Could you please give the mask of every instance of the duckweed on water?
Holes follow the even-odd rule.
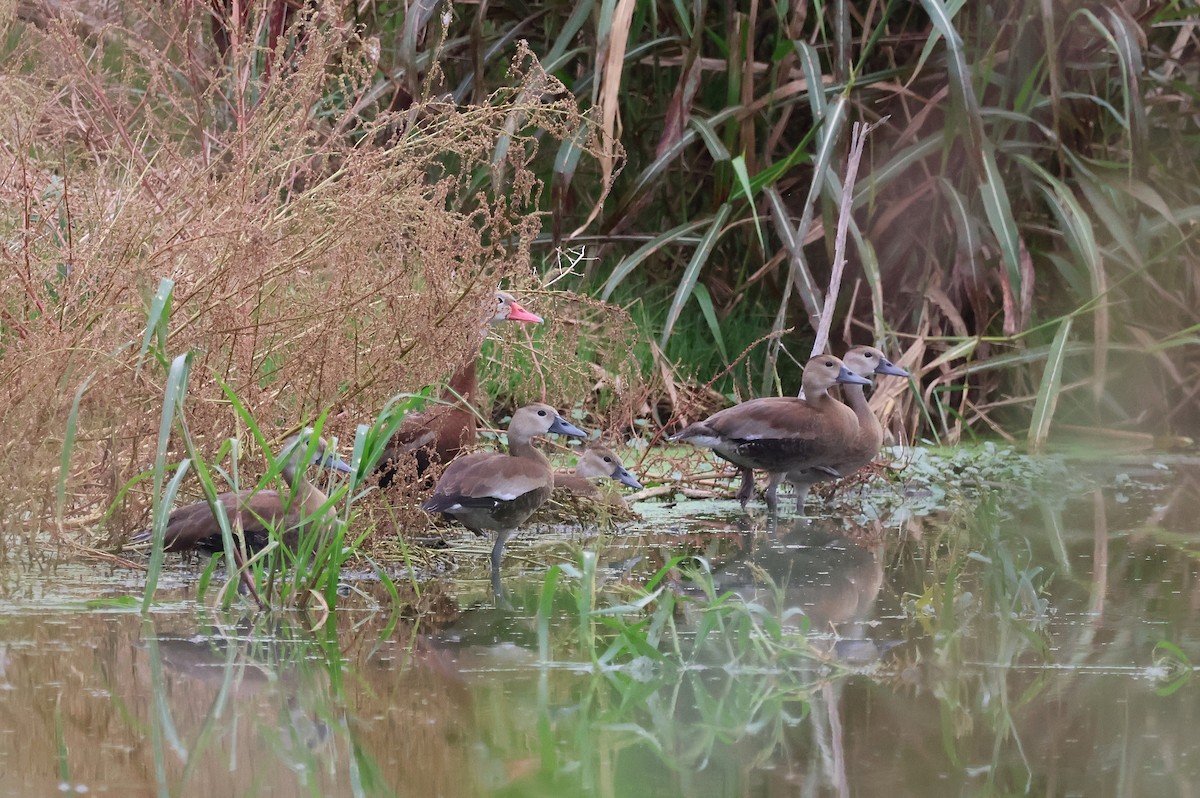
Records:
[[[884,449],[880,457],[890,461],[891,489],[869,489],[878,483],[868,483],[867,488],[850,491],[840,497],[845,504],[858,510],[854,518],[858,524],[885,518],[895,521],[934,514],[964,503],[970,505],[992,494],[1002,493],[1020,502],[1036,495],[1077,493],[1094,483],[1094,479],[1069,468],[1065,459],[1052,456],[1023,454],[1012,447],[986,442],[978,446],[967,446],[950,449],[891,447]]]

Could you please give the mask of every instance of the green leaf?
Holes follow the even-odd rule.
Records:
[[[60,530],[64,521],[66,490],[66,485],[70,471],[70,464],[77,434],[79,409],[82,396],[96,375],[94,371],[81,384],[75,394],[70,412],[68,416],[60,458],[59,470],[56,488],[56,518]]]
[[[626,277],[643,261],[667,245],[680,240],[691,233],[700,229],[710,222],[706,218],[696,221],[685,223],[663,233],[643,245],[619,262],[605,283],[600,295],[601,301],[607,301],[613,292]]]
[[[973,167],[978,167],[978,154],[982,152],[985,141],[983,121],[978,102],[971,83],[972,71],[965,56],[962,39],[953,25],[950,7],[937,0],[921,0],[921,4],[926,10],[935,29],[945,40],[948,54],[947,63],[950,82],[951,95],[957,102],[960,110],[966,118],[967,145],[966,154]]]
[[[1059,398],[1067,344],[1072,324],[1072,317],[1068,316],[1062,322],[1051,346],[1037,396],[1029,430],[1028,439],[1030,445],[1036,451],[1042,447],[1048,435],[1051,421]]]
[[[147,322],[135,368],[135,376],[139,373],[146,354],[149,350],[153,340],[157,337],[158,341],[158,351],[161,357],[165,355],[167,333],[170,314],[170,308],[174,284],[173,280],[163,277],[160,282],[148,313]]]
[[[740,155],[732,160],[732,167],[738,179],[738,184],[742,195],[748,198],[752,216],[761,249],[766,250],[766,244],[759,218],[754,202],[754,193],[746,165],[744,155]],[[736,199],[732,195],[731,200]]]
[[[728,354],[721,329],[709,291],[703,283],[696,283],[694,293],[703,313],[705,320],[709,327],[724,364],[729,365]]]
[[[1020,269],[1019,234],[1006,189],[995,158],[994,150],[989,143],[984,147],[983,158],[986,180],[980,187],[986,215],[992,230],[997,239],[1007,273],[1014,298],[1022,296],[1022,281]]]
[[[726,202],[719,209],[686,268],[676,291],[674,299],[668,312],[660,342],[660,347],[665,350],[674,327],[686,302],[693,292],[702,267],[706,264],[732,210],[731,204]]]
[[[151,554],[142,606],[143,616],[149,613],[164,557],[163,544],[168,516],[179,486],[187,472],[188,459],[183,460],[164,493],[163,486],[166,469],[166,454],[171,432],[177,413],[181,413],[186,395],[193,353],[189,352],[175,358],[170,366],[161,413],[153,470],[154,478],[152,509],[153,526]]]

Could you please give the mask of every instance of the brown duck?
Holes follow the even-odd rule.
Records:
[[[455,459],[444,471],[431,496],[421,507],[429,513],[440,512],[481,536],[490,531],[497,535],[491,554],[492,586],[499,593],[500,566],[505,542],[549,497],[554,487],[554,475],[548,460],[532,443],[534,437],[548,433],[586,438],[586,433],[563,419],[556,410],[546,404],[533,404],[517,409],[508,428],[509,453],[474,453]]]
[[[827,468],[789,472],[786,479],[797,488],[797,512],[803,513],[805,501],[812,484],[833,479],[831,471],[842,477],[848,476],[870,463],[881,448],[884,436],[883,427],[870,408],[862,384],[852,383],[843,387],[843,393],[858,422],[857,433],[839,455],[827,464]],[[909,372],[895,365],[877,348],[870,346],[857,346],[850,349],[843,358],[846,367],[859,376],[868,379],[874,375],[909,377]]]
[[[307,429],[285,440],[278,457],[284,461],[281,473],[284,481],[292,487],[287,496],[273,490],[246,490],[222,493],[217,497],[236,529],[235,517],[240,514],[247,550],[258,551],[271,541],[271,529],[282,535],[283,543],[294,548],[300,532],[306,525],[320,520],[329,498],[305,478],[304,469],[313,464],[348,473],[352,467],[340,459],[328,447],[325,441]],[[208,502],[199,502],[176,509],[168,518],[164,538],[164,550],[169,551],[198,550],[221,553],[224,546],[220,525]],[[146,530],[131,538],[131,543],[149,542],[153,530]]]
[[[617,455],[607,448],[596,446],[588,449],[580,458],[573,472],[560,471],[554,472],[554,488],[565,489],[574,494],[599,502],[606,502],[610,500],[609,495],[602,491],[597,482],[606,478],[613,480],[637,490],[641,490],[643,486],[632,473],[627,470]],[[625,505],[623,500],[618,496],[612,496],[615,504]]]
[[[705,420],[690,425],[671,439],[713,449],[715,453],[743,469],[768,471],[770,480],[764,498],[772,512],[777,508],[777,487],[786,474],[811,469],[827,470],[857,433],[858,421],[852,409],[827,394],[834,384],[871,384],[868,380],[853,373],[836,357],[823,355],[808,360],[803,373],[804,399],[789,397],[769,397],[747,401],[717,413]],[[744,481],[736,496],[744,507],[752,494],[753,478]]]
[[[478,355],[462,365],[452,376],[441,396],[442,403],[422,412],[408,416],[390,440],[379,460],[379,486],[386,489],[392,482],[402,460],[412,458],[417,476],[424,473],[432,462],[447,463],[475,444],[477,432],[474,404],[478,390],[477,369]],[[507,321],[542,323],[543,319],[525,309],[508,292],[496,291],[494,310],[487,327]]]

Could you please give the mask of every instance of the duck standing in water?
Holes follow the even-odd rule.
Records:
[[[441,396],[443,402],[425,411],[408,416],[390,440],[379,459],[379,484],[381,488],[390,487],[401,462],[411,458],[416,476],[422,475],[433,462],[448,463],[466,449],[473,447],[477,438],[476,415],[473,407],[478,389],[477,367],[478,352],[453,374]],[[527,310],[506,292],[496,291],[494,312],[483,331],[482,342],[491,326],[507,321],[541,324],[543,318]]]
[[[835,479],[830,470],[845,478],[872,462],[882,446],[884,435],[883,427],[871,409],[861,384],[849,383],[843,389],[844,397],[858,420],[858,432],[834,460],[827,464],[827,469],[810,469],[788,473],[787,480],[797,488],[797,512],[803,514],[808,492],[814,483]],[[887,375],[907,378],[911,376],[909,372],[893,364],[878,348],[864,345],[851,348],[842,359],[846,366],[858,376],[868,379],[875,375]]]
[[[777,487],[787,474],[816,469],[837,477],[830,464],[836,461],[857,433],[858,421],[853,410],[829,395],[828,390],[836,384],[870,384],[869,380],[852,373],[837,357],[822,355],[809,359],[803,373],[804,399],[789,397],[769,397],[747,401],[718,412],[707,419],[690,425],[670,439],[710,448],[719,456],[746,470],[768,471],[769,481],[764,496],[771,513],[777,510]],[[753,492],[753,478],[744,479],[736,497],[744,508]]]
[[[281,472],[283,479],[291,488],[287,495],[274,490],[245,490],[222,493],[217,497],[235,529],[240,516],[247,551],[255,552],[269,545],[273,531],[280,536],[284,544],[294,548],[302,530],[309,524],[322,522],[329,498],[306,478],[304,471],[308,465],[317,465],[348,473],[352,467],[337,457],[324,440],[314,436],[313,430],[306,429],[286,439],[278,455],[284,462]],[[176,509],[169,515],[164,536],[164,551],[198,550],[215,553],[224,551],[224,542],[219,522],[208,502],[199,502]],[[150,540],[154,530],[148,529],[132,537],[130,543],[144,543]]]
[[[585,438],[587,433],[566,421],[550,406],[538,403],[522,407],[515,412],[508,428],[509,453],[474,453],[456,459],[445,469],[431,496],[421,507],[428,513],[440,512],[481,536],[493,531],[496,538],[491,554],[491,576],[493,589],[499,596],[501,559],[506,541],[551,495],[554,485],[554,475],[549,461],[533,444],[533,438],[547,434],[557,434]]]

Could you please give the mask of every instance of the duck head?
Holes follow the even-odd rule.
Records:
[[[831,355],[820,355],[810,359],[806,365],[803,374],[803,386],[807,396],[813,396],[826,391],[837,383],[848,384],[871,385],[870,380],[860,376],[851,371],[840,359]]]
[[[863,345],[852,347],[846,354],[843,359],[844,364],[853,372],[859,376],[866,378],[876,375],[886,375],[902,377],[911,377],[910,373],[894,364],[876,347]]]
[[[513,321],[529,323],[543,323],[543,318],[527,310],[517,302],[513,296],[503,291],[496,291],[494,313],[490,321],[492,325],[506,321]]]
[[[280,450],[279,456],[286,462],[281,472],[290,483],[297,473],[301,473],[308,465],[318,465],[348,474],[354,470],[349,464],[339,458],[323,438],[316,436],[314,430],[306,427],[298,433],[286,439]]]
[[[623,465],[620,459],[610,450],[604,447],[595,447],[586,451],[580,459],[575,469],[577,475],[586,479],[601,478],[610,478],[636,490],[642,489],[642,484]]]
[[[519,408],[514,414],[509,426],[510,439],[514,437],[527,440],[540,435],[556,434],[574,437],[587,438],[587,433],[568,422],[553,408],[546,404],[536,403]]]

